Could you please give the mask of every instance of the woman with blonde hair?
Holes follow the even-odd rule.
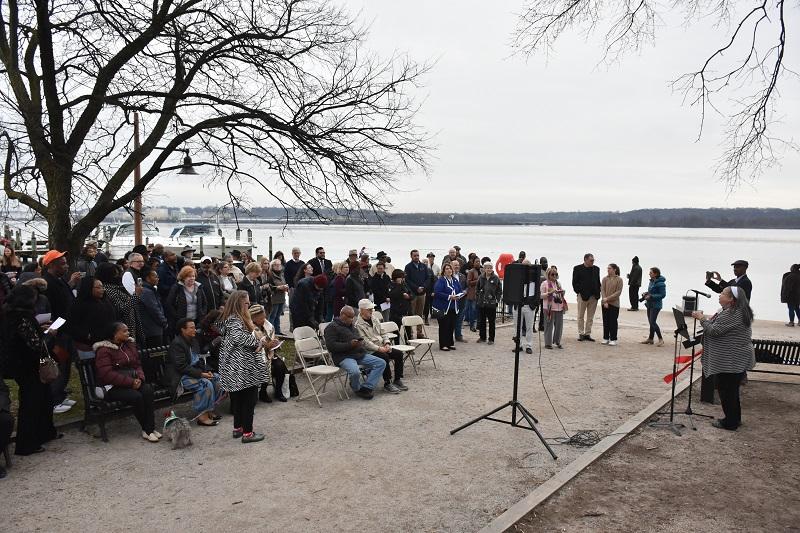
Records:
[[[261,266],[253,261],[245,267],[245,276],[238,284],[238,289],[246,291],[248,294],[252,304],[263,304],[264,297],[261,279],[260,278],[262,271]]]
[[[204,292],[200,289],[200,285],[196,280],[197,272],[194,267],[187,265],[178,272],[177,282],[171,289],[167,298],[166,309],[172,331],[177,334],[175,327],[177,321],[183,318],[189,318],[198,322],[205,316],[208,310]]]
[[[563,316],[568,307],[565,297],[565,292],[558,280],[558,270],[556,266],[551,266],[546,271],[546,278],[541,284],[540,290],[545,321],[545,348],[552,349],[554,345],[560,349],[562,348],[561,341],[563,330]]]
[[[241,438],[242,443],[258,442],[265,438],[263,434],[254,432],[253,427],[254,409],[258,399],[258,391],[260,384],[266,382],[268,378],[267,364],[263,349],[270,341],[266,336],[260,340],[254,333],[255,328],[250,316],[249,309],[251,302],[247,291],[238,290],[233,292],[226,302],[219,321],[222,338],[219,357],[219,371],[222,388],[230,394],[231,405],[233,413],[233,438]]]
[[[333,309],[333,316],[338,317],[343,306],[346,305],[346,280],[350,272],[350,267],[347,261],[334,264],[333,269],[335,276],[331,283],[331,293]]]

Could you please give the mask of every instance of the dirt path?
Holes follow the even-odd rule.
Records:
[[[588,531],[674,532],[680,531],[726,532],[733,531],[763,532],[795,531],[800,527],[800,385],[751,381],[742,393],[744,425],[735,433],[712,428],[706,419],[696,419],[698,431],[687,430],[681,438],[661,429],[644,427],[590,467],[511,529],[519,532]],[[719,406],[698,405],[695,410],[719,415]]]
[[[194,428],[194,447],[172,452],[167,443],[151,444],[140,439],[133,417],[111,423],[109,444],[72,429],[42,454],[17,460],[7,479],[0,481],[2,523],[13,531],[106,531],[110,530],[225,531],[476,531],[581,454],[584,450],[558,445],[559,460],[553,461],[532,433],[485,421],[450,437],[451,429],[510,399],[513,364],[511,328],[499,328],[495,346],[474,343],[477,335],[467,332],[468,344],[459,344],[456,352],[436,352],[438,370],[426,362],[417,376],[407,367],[405,380],[411,391],[395,396],[379,392],[374,400],[339,401],[329,392],[321,409],[311,402],[260,404],[256,410],[256,428],[267,432],[266,442],[245,446],[230,437],[231,419],[227,415],[218,428]],[[575,320],[565,322],[565,350],[544,350],[540,363],[550,396],[569,431],[591,428],[605,436],[667,389],[661,379],[670,369],[672,349],[638,345],[644,331],[645,313],[623,313],[619,347],[611,348],[575,340]],[[539,417],[541,431],[550,438],[563,435],[544,394],[539,376],[538,356],[522,355],[520,400]],[[784,334],[779,323],[761,323],[763,331]]]

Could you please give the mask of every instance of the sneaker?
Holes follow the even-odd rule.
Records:
[[[602,340],[601,344],[606,345],[610,344],[608,339],[603,339],[603,342]]]
[[[368,388],[364,387],[362,387],[357,391],[355,393],[356,395],[366,400],[372,400],[374,395],[372,390]]]
[[[65,405],[71,407],[77,404],[78,403],[74,400],[67,398],[60,403],[63,405]]]
[[[70,410],[73,407],[63,404],[64,403],[56,405],[53,409],[53,414],[59,414],[64,413]]]
[[[608,342],[609,347],[610,346],[617,346],[618,344],[619,343],[615,340],[612,340]]]
[[[654,344],[653,339],[648,338],[640,342],[640,344],[650,345]]]
[[[545,349],[551,349],[551,350],[553,349],[552,345],[545,345]]]
[[[153,432],[149,434],[143,431],[142,432],[142,438],[150,442],[157,442],[159,441],[158,437],[156,437]]]
[[[526,354],[531,354],[533,353],[532,348],[529,347],[525,349]]]
[[[160,439],[164,436],[159,432],[154,430],[152,433],[152,434],[156,436],[156,438]]]
[[[394,381],[394,386],[400,390],[403,391],[408,391],[408,387],[404,385],[403,381],[399,378]]]
[[[243,435],[243,429],[241,428],[234,428],[232,432],[232,438],[237,439],[242,437]]]
[[[251,432],[242,435],[241,440],[242,443],[250,443],[262,441],[265,439],[265,435],[259,433]]]
[[[577,341],[579,341],[580,342],[585,340],[585,336],[583,335],[579,335],[577,339]]]
[[[493,345],[494,343],[494,341],[492,340],[490,340],[486,343],[489,345]]]
[[[584,340],[590,342],[595,342],[595,338],[594,340],[590,335],[585,335]]]
[[[788,327],[793,327],[795,326],[794,322],[790,322],[785,324]]]
[[[384,390],[389,393],[396,394],[398,394],[402,391],[397,386],[390,382],[386,382],[384,386]]]

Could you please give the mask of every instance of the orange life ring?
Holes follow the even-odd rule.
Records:
[[[504,279],[504,273],[505,267],[509,264],[514,262],[514,258],[513,254],[509,253],[504,253],[499,256],[495,266],[495,270],[500,279]]]

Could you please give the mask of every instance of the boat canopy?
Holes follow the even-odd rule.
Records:
[[[170,235],[170,239],[179,238],[189,238],[203,236],[215,236],[216,232],[214,226],[205,224],[206,225],[186,225],[177,227],[173,229]]]

